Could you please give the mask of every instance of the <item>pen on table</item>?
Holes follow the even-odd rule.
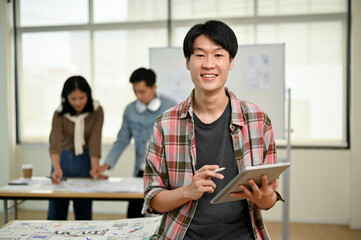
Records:
[[[218,173],[226,169],[225,167],[220,167],[222,168],[215,169],[214,172]]]
[[[8,185],[29,185],[25,182],[9,182]]]

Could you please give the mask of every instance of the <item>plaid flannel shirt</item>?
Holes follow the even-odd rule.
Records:
[[[196,150],[192,101],[194,90],[191,95],[185,101],[166,111],[156,119],[146,158],[146,163],[144,179],[145,197],[143,213],[158,213],[149,206],[152,197],[162,191],[175,189],[190,184],[196,169]],[[273,131],[270,119],[260,108],[253,104],[244,101],[238,100],[234,94],[226,88],[226,91],[230,98],[232,112],[230,125],[231,135],[238,168],[240,172],[244,167],[266,164],[273,164],[277,162],[276,150]],[[178,208],[164,214],[160,225],[152,239],[183,239],[197,207],[197,201],[193,200],[183,205]],[[248,201],[250,214],[255,238],[258,240],[263,239],[269,239],[268,233],[263,221],[260,209],[253,202]]]

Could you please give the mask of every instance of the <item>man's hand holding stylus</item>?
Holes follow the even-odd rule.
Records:
[[[223,179],[225,177],[221,174],[213,171],[219,168],[219,166],[217,165],[205,165],[196,171],[191,184],[187,186],[187,196],[193,200],[196,200],[202,197],[205,192],[212,193],[216,187],[216,184],[211,180],[211,176],[219,179]]]

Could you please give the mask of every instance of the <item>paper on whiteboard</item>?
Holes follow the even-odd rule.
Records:
[[[192,85],[189,72],[186,70],[168,70],[164,72],[163,86],[164,86],[163,92],[178,102],[184,101],[189,95],[192,89],[191,85]]]
[[[267,89],[271,88],[271,79],[270,68],[271,70],[270,64],[271,58],[270,60],[270,55],[266,54],[251,54],[253,55],[248,55],[246,58],[246,79],[247,89],[255,90],[256,89]]]

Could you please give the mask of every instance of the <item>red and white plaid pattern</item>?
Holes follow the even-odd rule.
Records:
[[[151,199],[158,193],[165,190],[170,190],[190,184],[192,180],[196,167],[196,151],[192,102],[194,92],[183,102],[166,111],[156,119],[146,158],[146,165],[144,178],[145,198],[143,212],[156,213],[149,205]],[[246,166],[252,166],[266,164],[273,164],[277,162],[276,150],[273,131],[271,122],[265,112],[257,106],[248,102],[238,100],[232,92],[226,89],[226,91],[230,98],[232,112],[230,126],[233,143],[237,164],[240,172]],[[183,239],[189,225],[193,216],[197,205],[197,201],[191,201],[170,212],[164,214],[162,221],[153,238],[156,239]],[[261,212],[256,205],[249,201],[249,208],[254,234],[256,239],[270,239],[263,222]]]

